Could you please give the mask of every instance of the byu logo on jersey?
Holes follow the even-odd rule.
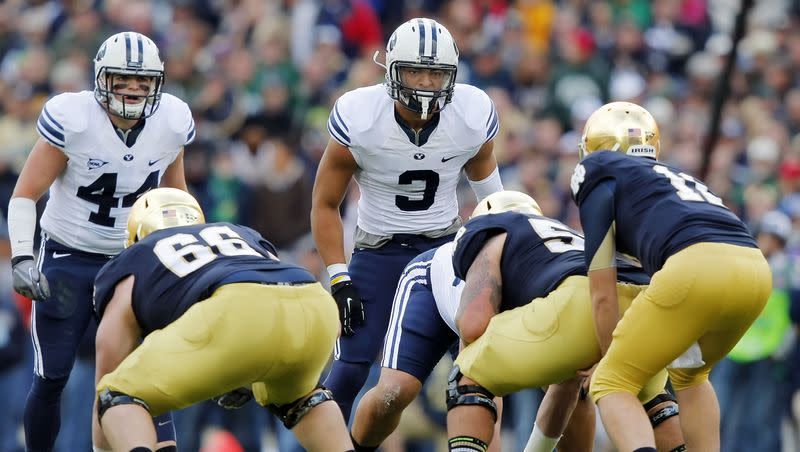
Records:
[[[127,162],[129,162],[133,160],[134,158],[135,157],[131,154],[126,154],[123,156],[123,160]]]
[[[109,163],[110,162],[99,159],[90,158],[87,163],[87,166],[89,170],[96,169],[101,167]]]
[[[425,154],[423,153],[415,153],[413,156],[414,159],[417,160],[421,160],[425,158]]]

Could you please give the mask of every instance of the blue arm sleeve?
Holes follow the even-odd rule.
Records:
[[[613,227],[615,215],[614,210],[614,194],[616,182],[612,179],[607,179],[596,184],[588,194],[582,198],[579,209],[581,222],[585,238],[585,252],[587,269],[597,268],[598,264],[602,267],[613,267],[615,262],[614,256],[615,250],[604,249],[604,241]],[[594,262],[598,258],[605,262]]]

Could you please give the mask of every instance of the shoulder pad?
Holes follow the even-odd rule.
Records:
[[[609,171],[615,166],[614,160],[627,157],[616,152],[604,151],[590,154],[578,163],[573,171],[570,185],[573,197],[579,204],[589,191],[602,180],[613,177],[613,172]]]
[[[349,147],[354,144],[355,134],[368,129],[372,126],[378,114],[377,110],[386,102],[391,100],[386,92],[384,84],[379,84],[346,92],[336,102],[330,113],[327,125],[329,133],[336,141],[345,146]]]
[[[195,125],[190,108],[185,102],[178,98],[167,93],[163,93],[160,108],[165,108],[165,113],[171,130],[178,134],[180,138],[179,142],[184,146],[189,144],[195,139]]]
[[[488,240],[497,235],[508,231],[508,220],[510,215],[514,215],[513,211],[504,213],[484,215],[468,221],[457,234],[455,241],[455,249],[453,253],[453,267],[455,274],[459,279],[466,280],[466,276],[471,265]]]
[[[76,93],[64,93],[53,97],[46,102],[37,121],[37,130],[41,137],[52,145],[61,149],[65,147],[68,134],[72,132],[79,132],[85,130],[87,123],[87,107],[95,102],[92,92],[87,91]]]
[[[485,137],[484,142],[493,139],[499,130],[499,119],[496,110],[492,101],[484,91],[471,85],[465,84],[456,84],[451,107],[453,107],[464,120],[466,124],[470,129],[482,132]]]

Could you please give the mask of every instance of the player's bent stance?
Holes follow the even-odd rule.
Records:
[[[114,450],[151,451],[156,444],[152,416],[218,396],[219,405],[236,409],[252,398],[278,417],[296,436],[305,449],[312,451],[347,451],[353,449],[341,414],[329,391],[316,385],[338,334],[336,303],[305,269],[279,261],[271,244],[249,228],[226,223],[205,224],[198,202],[185,192],[169,189],[158,189],[147,193],[134,205],[128,224],[129,247],[100,270],[96,281],[95,306],[101,320],[97,337],[97,411],[103,432]]]

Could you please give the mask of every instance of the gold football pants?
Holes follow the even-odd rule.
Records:
[[[669,369],[670,380],[676,391],[707,381],[711,368],[733,348],[762,310],[771,292],[772,278],[769,266],[759,249],[719,243],[699,243],[682,250],[667,259],[662,269],[655,273],[648,288],[637,296],[616,327],[610,348],[594,372],[590,392],[595,401],[609,393],[623,391],[634,393],[655,373],[666,367],[697,342],[702,353],[702,362],[691,368]]]
[[[338,313],[334,300],[318,283],[299,286],[266,285],[251,283],[237,283],[222,286],[210,297],[193,305],[179,318],[164,328],[153,332],[111,373],[102,378],[97,387],[98,394],[106,388],[145,400],[154,416],[220,395],[239,387],[252,386],[256,400],[260,405],[289,403],[305,395],[314,389],[331,353],[339,330]]]
[[[573,276],[566,279],[554,290],[545,297],[536,299],[524,306],[500,313],[492,318],[484,334],[461,351],[456,361],[463,374],[497,395],[505,395],[526,388],[541,387],[565,381],[575,376],[578,370],[590,367],[602,357],[596,336],[589,293],[588,277],[582,276]],[[645,286],[618,283],[618,297],[621,311],[625,310]],[[663,391],[666,380],[666,372],[662,372],[642,391],[640,397],[644,403]]]

